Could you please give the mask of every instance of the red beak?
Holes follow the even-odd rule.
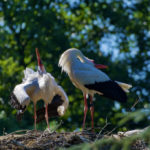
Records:
[[[46,72],[46,71],[43,64],[42,63],[41,58],[40,60],[40,55],[38,49],[39,48],[34,49],[36,50],[36,53],[38,64],[39,67],[42,72]]]
[[[108,66],[100,64],[95,64],[94,62],[94,66],[99,69],[104,69],[108,68]]]

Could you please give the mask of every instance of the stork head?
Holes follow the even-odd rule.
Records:
[[[36,49],[36,53],[38,64],[38,69],[40,72],[41,73],[46,73],[46,71],[44,65],[42,63],[42,59],[41,61],[40,55],[37,47]]]
[[[96,64],[94,61],[94,60],[88,58],[83,55],[81,51],[76,49],[75,51],[76,55],[80,60],[82,62],[83,62],[93,65],[98,69],[104,69],[108,68],[108,66],[100,64]]]
[[[82,63],[86,63],[90,65],[94,66],[99,69],[104,69],[109,67],[106,66],[101,64],[97,64],[94,62],[95,61],[84,56],[82,52],[79,50],[75,48],[72,48],[67,50],[61,55],[59,62],[59,66],[63,67],[69,60],[70,62],[72,58],[78,58]]]

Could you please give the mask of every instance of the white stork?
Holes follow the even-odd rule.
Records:
[[[64,91],[61,86],[58,85],[55,81],[54,77],[49,73],[47,73],[41,60],[40,57],[38,50],[39,49],[36,49],[36,53],[38,62],[38,71],[36,72],[29,68],[26,68],[26,70],[24,70],[24,75],[23,82],[20,84],[16,85],[12,93],[10,103],[14,108],[19,110],[19,114],[23,114],[26,108],[30,102],[30,100],[32,100],[34,105],[34,120],[35,130],[36,128],[36,122],[37,118],[36,111],[36,103],[41,99],[43,99],[45,104],[45,117],[48,128],[49,128],[48,113],[48,104],[50,104],[55,96],[58,95],[61,100],[63,101],[62,105],[61,105],[57,107],[57,111],[60,116],[64,115],[65,112],[68,106],[69,101],[68,100],[66,93]]]
[[[90,97],[90,107],[92,124],[92,128],[94,128],[94,119],[93,112],[94,114],[93,97],[96,92],[97,93],[105,97],[109,98],[113,100],[116,100],[120,102],[126,102],[127,98],[125,91],[126,92],[130,92],[127,90],[133,86],[127,84],[116,81],[111,80],[105,73],[100,70],[96,68],[103,69],[108,67],[100,64],[95,64],[94,61],[84,56],[80,50],[73,48],[70,49],[66,50],[61,56],[59,62],[59,66],[62,67],[62,71],[65,71],[68,75],[73,84],[83,92],[84,98],[84,112],[83,129],[85,126],[86,115],[88,110],[87,100],[86,96],[89,95]]]

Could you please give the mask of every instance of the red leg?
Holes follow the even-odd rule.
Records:
[[[48,115],[48,104],[46,104],[45,109],[45,117],[48,128],[49,130],[49,126]]]
[[[93,102],[93,98],[90,94],[90,105],[91,117],[92,125],[92,129],[94,129],[94,107]]]
[[[85,126],[86,116],[88,109],[87,101],[86,96],[86,94],[84,94],[84,115],[83,126],[83,130]]]
[[[34,127],[36,131],[36,121],[37,117],[36,112],[36,102],[34,105]]]

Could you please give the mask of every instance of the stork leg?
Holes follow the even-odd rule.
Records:
[[[93,102],[93,98],[90,94],[90,109],[91,115],[91,119],[92,123],[91,121],[92,125],[92,129],[94,132],[94,107]]]
[[[48,128],[49,130],[49,126],[48,115],[48,104],[46,104],[45,109],[45,117]]]
[[[34,103],[34,127],[36,131],[36,121],[37,117],[36,112],[36,103]]]
[[[85,126],[86,116],[88,109],[87,101],[86,96],[86,94],[84,94],[84,113],[83,126],[83,130]]]

